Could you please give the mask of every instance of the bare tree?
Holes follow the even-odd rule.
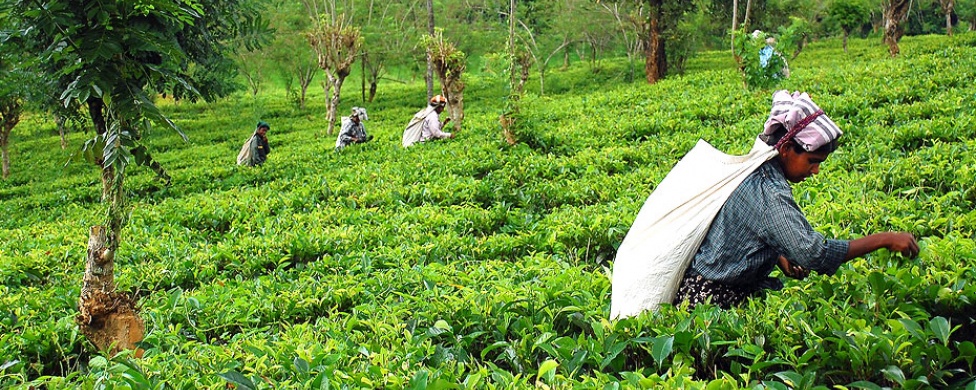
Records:
[[[440,80],[442,88],[442,93],[448,101],[448,112],[453,124],[455,131],[460,130],[464,116],[463,109],[463,92],[465,85],[462,76],[466,69],[466,54],[458,49],[455,44],[444,39],[442,29],[435,29],[435,34],[423,38],[423,44],[434,67],[435,72]]]
[[[369,44],[364,46],[362,55],[364,75],[364,82],[369,84],[368,96],[364,96],[365,101],[372,102],[376,94],[379,82],[388,71],[387,65],[392,62],[396,65],[404,63],[405,59],[414,57],[404,55],[410,52],[415,45],[415,32],[417,28],[413,23],[412,19],[415,15],[415,10],[421,8],[422,1],[411,0],[404,2],[387,1],[381,8],[374,6],[374,1],[370,2],[369,14],[363,27],[363,34]],[[390,34],[394,30],[397,34]],[[366,88],[364,85],[364,95]]]
[[[641,53],[643,43],[638,34],[631,35],[634,20],[628,15],[628,11],[624,8],[620,2],[598,2],[603,10],[613,18],[619,31],[621,37],[627,49],[626,55],[631,61]]]
[[[552,50],[548,53],[544,59],[540,58],[543,50],[537,40],[535,35],[527,25],[519,21],[519,23],[526,32],[527,38],[522,39],[530,49],[527,54],[532,56],[531,62],[538,65],[540,86],[540,95],[545,95],[545,73],[548,67],[548,64],[554,56],[565,49],[572,42],[567,34],[562,35],[562,41]],[[528,74],[527,66],[522,72],[526,74],[523,78],[527,78]],[[526,62],[526,59],[520,62]],[[524,84],[524,80],[521,82]]]
[[[264,76],[264,65],[261,59],[266,53],[256,50],[250,50],[240,49],[235,52],[238,65],[240,71],[244,76],[247,82],[252,96],[256,96],[259,92]]]
[[[350,73],[362,43],[360,29],[352,26],[344,14],[318,14],[314,20],[312,29],[307,32],[306,36],[317,56],[319,67],[326,73],[327,83],[322,86],[328,96],[331,89],[331,96],[327,101],[327,134],[331,135],[335,126],[337,108],[339,104],[341,89],[345,79]],[[306,9],[315,10],[314,4],[310,0],[306,0]]]
[[[900,24],[905,21],[908,15],[911,4],[911,0],[884,0],[882,3],[883,10],[884,30],[884,36],[883,41],[889,48],[889,52],[892,57],[896,57],[900,52],[898,42],[904,34],[904,27]]]

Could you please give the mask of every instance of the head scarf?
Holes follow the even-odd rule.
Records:
[[[264,127],[270,130],[270,126],[267,122],[261,121],[259,121],[256,126],[256,130],[258,128]]]
[[[430,99],[429,104],[432,106],[441,106],[446,105],[447,101],[447,99],[443,96],[438,94],[434,96]]]
[[[368,120],[366,109],[361,107],[353,107],[352,110],[352,116],[356,116],[357,117],[362,121]]]
[[[839,128],[811,99],[807,93],[795,92],[791,94],[784,90],[774,92],[772,107],[769,117],[765,123],[763,135],[768,136],[773,134],[780,124],[787,129],[787,133],[775,144],[776,148],[791,139],[809,153],[839,138],[843,134]]]

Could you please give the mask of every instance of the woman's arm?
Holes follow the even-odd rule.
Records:
[[[850,241],[848,251],[844,260],[850,260],[882,248],[885,248],[893,252],[899,252],[904,256],[910,258],[915,258],[919,252],[919,247],[914,237],[911,233],[901,232],[885,232],[872,234],[858,239]]]

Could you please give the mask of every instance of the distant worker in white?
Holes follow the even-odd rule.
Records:
[[[366,109],[359,107],[353,107],[350,116],[341,118],[341,128],[336,141],[335,150],[340,151],[345,147],[353,143],[364,143],[369,141],[373,138],[366,133],[364,125],[362,121],[368,120]]]
[[[453,133],[443,132],[442,129],[450,120],[450,116],[443,121],[440,121],[439,114],[444,111],[447,104],[447,99],[441,95],[435,95],[430,99],[429,104],[426,108],[416,113],[406,127],[402,139],[402,143],[403,147],[408,147],[418,142],[424,142],[431,140],[450,138],[456,137]]]

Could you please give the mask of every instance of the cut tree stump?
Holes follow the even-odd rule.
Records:
[[[136,303],[130,296],[115,291],[114,276],[114,253],[109,237],[110,232],[103,226],[92,226],[90,234],[83,285],[79,299],[79,314],[74,318],[81,332],[100,350],[113,355],[124,350],[135,350],[135,357],[142,357],[143,350],[136,347],[136,343],[140,342],[144,335],[144,324],[138,313]]]

